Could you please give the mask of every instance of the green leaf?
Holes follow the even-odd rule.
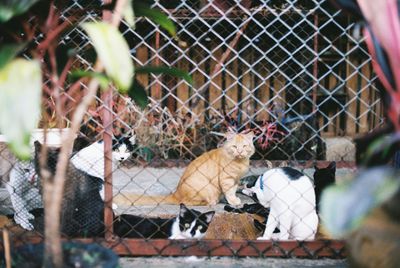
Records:
[[[135,78],[135,80],[128,92],[128,96],[132,98],[135,102],[137,104],[143,109],[148,105],[148,97],[146,93],[145,89]]]
[[[17,157],[25,160],[31,158],[31,147],[29,143],[30,134],[37,126],[40,115],[42,78],[40,64],[38,61],[30,61],[22,59],[17,59],[12,61],[0,70],[0,131],[7,138],[10,147]]]
[[[137,17],[142,16],[146,17],[150,19],[159,25],[167,31],[171,36],[176,37],[176,28],[174,22],[165,14],[158,10],[149,8],[146,4],[141,3],[138,1],[134,1],[134,10]]]
[[[388,159],[394,154],[397,149],[400,142],[400,133],[391,133],[393,134],[386,135],[378,138],[374,140],[369,144],[365,154],[363,157],[364,164],[365,163],[371,162],[375,159],[384,160],[384,159]]]
[[[142,66],[144,67],[139,67],[136,69],[136,73],[146,73],[161,74],[165,74],[181,78],[183,79],[191,85],[193,84],[193,80],[191,76],[186,72],[182,70],[173,67],[163,66]]]
[[[13,60],[16,55],[26,46],[26,43],[22,43],[20,44],[10,44],[4,45],[1,47],[0,54],[0,69],[2,68],[8,63],[12,60]]]
[[[74,70],[71,74],[71,77],[74,78],[78,78],[87,77],[97,79],[102,89],[105,90],[108,88],[109,84],[111,81],[110,80],[105,74],[91,71],[78,70]]]
[[[125,93],[131,85],[134,72],[134,68],[128,45],[126,41],[118,30],[118,29],[107,23],[103,22],[92,22],[88,23],[84,23],[82,27],[88,34],[95,48],[99,58],[103,64],[107,74],[113,81],[120,92]]]
[[[13,1],[7,0],[2,0],[0,3],[0,21],[1,23],[5,22],[9,20],[13,17],[24,13],[32,6],[40,0],[11,0]]]
[[[135,15],[134,10],[132,5],[132,1],[134,0],[127,0],[126,3],[126,5],[123,12],[123,16],[125,20],[132,29],[135,30]]]

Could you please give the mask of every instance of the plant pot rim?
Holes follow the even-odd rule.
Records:
[[[55,147],[60,147],[68,132],[69,128],[48,128],[47,131],[46,145],[48,146]],[[43,144],[44,142],[44,128],[37,128],[33,130],[32,130],[30,143],[33,149],[33,142],[37,140],[41,143]],[[2,134],[0,134],[0,142],[7,143],[8,141],[6,136]]]

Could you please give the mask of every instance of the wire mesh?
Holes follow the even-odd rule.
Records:
[[[145,89],[149,97],[149,105],[143,110],[130,98],[113,90],[111,101],[105,103],[105,93],[100,92],[86,114],[74,146],[69,168],[71,186],[65,195],[62,220],[63,232],[67,237],[94,237],[124,255],[214,255],[304,257],[314,258],[328,256],[336,259],[345,255],[342,242],[326,239],[319,226],[315,206],[319,204],[318,179],[313,179],[314,169],[310,166],[316,161],[325,165],[336,160],[341,171],[336,177],[336,182],[353,171],[354,147],[351,141],[354,136],[380,126],[384,122],[378,91],[379,86],[357,24],[325,1],[276,0],[266,1],[234,0],[178,1],[154,1],[152,7],[165,13],[176,23],[178,40],[171,37],[149,18],[137,17],[135,30],[124,21],[119,28],[131,49],[131,56],[136,67],[149,65],[177,67],[191,74],[194,85],[172,76],[140,73],[134,77]],[[224,145],[229,130],[242,133],[254,133],[254,153],[249,166],[224,193],[227,199],[194,206],[186,202],[187,207],[162,203],[179,186],[188,166],[205,153]],[[32,163],[21,163],[1,144],[2,215],[7,215],[16,237],[24,242],[41,233],[43,215],[38,172]],[[68,65],[86,70],[93,70],[93,49],[88,37],[78,26],[65,31],[60,40],[60,53],[73,49]],[[95,143],[103,138],[104,130],[111,125],[113,134],[112,192],[115,199],[112,218],[104,221],[104,143]],[[63,124],[67,127],[78,103],[86,93],[86,82],[70,83],[60,90]],[[61,12],[60,20],[72,23],[76,16],[80,23],[99,19],[101,14],[95,11],[85,12],[88,7],[99,5],[99,1],[74,1]],[[237,189],[249,193],[249,180],[260,191],[260,176],[268,170],[275,171],[262,182],[267,183],[270,177],[286,178],[278,188],[271,189],[267,184],[262,191],[273,194],[267,200],[236,194]],[[53,127],[57,125],[55,93],[45,86],[51,82],[49,76],[44,82],[44,112],[41,126]],[[255,241],[259,237],[263,237],[265,227],[279,230],[278,236],[264,235],[268,241]],[[187,185],[198,196],[211,185]],[[205,159],[214,163],[222,173],[235,164],[230,162],[223,166],[211,159]],[[187,239],[200,233],[206,236],[200,241],[174,240],[181,238]],[[264,217],[255,219],[250,204],[262,204],[256,211]],[[305,236],[295,236],[296,228],[311,231]],[[142,198],[152,199],[152,205],[137,205]],[[112,113],[112,122],[105,122],[104,111]],[[212,183],[200,166],[194,169]],[[243,207],[234,202],[233,196],[239,196]],[[43,37],[39,33],[35,41],[38,45]],[[173,228],[181,233],[178,237],[172,235]],[[102,240],[108,231],[113,237]],[[271,205],[271,200],[280,201],[278,205]],[[213,187],[219,191],[222,186],[218,184]],[[288,165],[301,170],[294,172]],[[289,239],[293,242],[276,242]],[[36,188],[33,198],[30,192]]]

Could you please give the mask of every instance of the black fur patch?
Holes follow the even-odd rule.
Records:
[[[327,167],[323,168],[319,168],[315,165],[315,171],[313,176],[314,180],[316,199],[316,209],[318,213],[319,211],[319,203],[321,196],[322,192],[326,187],[335,183],[336,166],[336,162],[331,162]]]
[[[283,172],[287,175],[290,180],[296,180],[305,175],[301,172],[293,168],[289,167],[284,167],[282,168],[281,168]]]

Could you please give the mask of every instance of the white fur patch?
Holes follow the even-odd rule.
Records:
[[[315,193],[313,185],[311,181],[307,176],[303,176],[296,180],[292,180],[279,168],[269,170],[263,174],[263,187],[260,187],[260,176],[253,187],[244,191],[248,195],[255,193],[260,203],[265,207],[270,207],[270,213],[267,220],[266,227],[263,236],[257,239],[264,240],[276,239],[281,240],[313,240],[316,234],[318,225],[318,217],[315,210]],[[274,234],[275,227],[279,227],[280,233]]]
[[[10,182],[6,186],[7,191],[9,192],[14,211],[14,218],[15,222],[23,228],[27,230],[33,230],[34,228],[30,221],[34,219],[34,217],[29,211],[33,209],[43,207],[42,200],[38,187],[40,182],[39,183],[37,177],[33,164],[30,162],[22,162],[18,161],[11,170],[10,175]]]
[[[84,148],[75,154],[71,159],[71,163],[77,168],[87,173],[92,176],[100,178],[104,180],[104,144],[101,142],[95,142],[89,146]]]

